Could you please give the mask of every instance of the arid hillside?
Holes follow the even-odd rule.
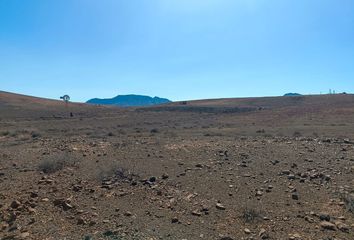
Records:
[[[223,240],[254,239],[353,240],[354,235],[354,95],[331,95],[207,100],[179,102],[152,107],[130,108],[106,107],[56,101],[0,92],[0,239],[36,239],[71,240],[107,239],[182,240],[209,239]]]

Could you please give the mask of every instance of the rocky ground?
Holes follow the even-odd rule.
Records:
[[[308,117],[301,114],[290,115],[287,111],[266,110],[255,113],[195,111],[149,110],[115,110],[109,109],[95,114],[91,113],[72,117],[39,118],[45,113],[35,112],[25,118],[8,117],[0,120],[0,239],[66,239],[70,240],[109,239],[186,239],[190,240],[201,239],[232,240],[245,239],[295,239],[350,240],[354,238],[354,145],[352,129],[354,117],[353,111],[342,110],[342,115],[333,116],[322,110]]]

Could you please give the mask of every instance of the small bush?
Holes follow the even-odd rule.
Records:
[[[11,133],[8,131],[4,131],[3,133],[2,131],[0,135],[3,136],[7,136]]]
[[[41,137],[41,134],[38,132],[32,131],[31,134],[32,139],[33,138],[37,138]]]
[[[47,174],[55,173],[56,172],[63,169],[66,166],[70,165],[74,165],[76,163],[67,155],[69,154],[59,154],[51,156],[50,156],[43,159],[40,163],[38,167],[39,170]]]
[[[293,134],[294,137],[301,137],[302,135],[299,131],[295,131]]]
[[[158,129],[154,128],[155,129],[151,129],[150,132],[151,133],[158,133],[160,131]]]
[[[11,137],[17,137],[18,136],[18,132],[16,131],[12,132],[10,134]]]
[[[273,138],[273,135],[269,133],[267,133],[263,135],[265,136],[263,137],[268,138]]]
[[[111,162],[110,164],[106,164],[104,168],[99,169],[98,174],[98,179],[101,181],[103,181],[107,179],[111,179],[112,178],[116,180],[120,180],[131,179],[133,175],[126,169],[121,167],[115,162]]]
[[[245,208],[242,213],[242,219],[247,223],[251,223],[261,219],[261,213],[255,209],[253,208]]]
[[[354,215],[354,193],[350,193],[352,194],[346,194],[341,197],[343,201],[344,201],[349,212],[353,213]]]

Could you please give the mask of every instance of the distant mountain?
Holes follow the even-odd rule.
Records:
[[[164,98],[144,96],[142,95],[135,95],[131,94],[133,95],[119,95],[113,98],[105,99],[93,98],[86,102],[90,104],[105,105],[115,105],[125,107],[147,106],[162,104],[172,102],[169,100]]]
[[[303,96],[301,94],[297,93],[288,93],[284,94],[284,96]]]

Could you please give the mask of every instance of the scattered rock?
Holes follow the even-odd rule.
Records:
[[[263,194],[263,192],[261,191],[257,191],[256,194],[256,196],[262,196]]]
[[[258,234],[261,239],[269,239],[269,235],[268,234],[264,228],[262,228],[259,233],[260,234]]]
[[[224,206],[220,203],[216,203],[216,208],[220,210],[224,210],[227,208]]]
[[[326,221],[329,222],[331,218],[329,214],[324,213],[320,213],[319,215],[319,219],[322,221]]]
[[[192,211],[192,215],[197,216],[201,216],[202,215],[199,211],[195,210],[196,211]]]
[[[164,180],[169,178],[169,175],[166,173],[164,173],[161,178],[164,179]]]
[[[25,239],[29,237],[30,235],[30,233],[28,232],[24,232],[19,235],[20,239]]]
[[[10,207],[14,209],[16,209],[21,206],[21,203],[19,201],[15,200],[11,203]]]
[[[349,226],[340,221],[336,221],[335,224],[338,229],[343,232],[349,232]]]
[[[291,194],[291,198],[294,200],[299,200],[299,196],[297,192],[295,192]]]
[[[250,229],[246,228],[245,227],[244,232],[247,234],[251,234],[251,233]]]
[[[156,177],[153,176],[149,178],[149,182],[153,183],[156,182]]]
[[[73,207],[69,202],[68,200],[62,199],[55,199],[53,202],[54,206],[60,207],[65,211],[67,211],[73,208]]]
[[[86,221],[82,218],[78,218],[77,220],[77,224],[80,225],[85,225],[86,223]]]
[[[327,221],[324,221],[320,223],[321,228],[328,230],[330,230],[335,231],[336,229],[336,225],[332,223]]]
[[[289,180],[295,180],[296,178],[294,174],[289,174],[288,177]]]
[[[130,217],[131,215],[132,217],[132,213],[130,211],[126,211],[124,214],[124,216]]]
[[[31,198],[37,198],[38,197],[38,193],[36,192],[31,192],[30,195]]]

